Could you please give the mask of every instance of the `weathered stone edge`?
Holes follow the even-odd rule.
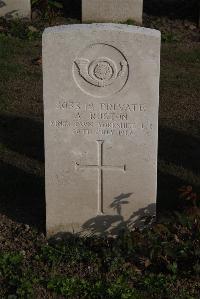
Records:
[[[91,24],[81,24],[65,25],[49,27],[45,29],[43,35],[44,35],[52,33],[60,33],[64,31],[71,31],[88,30],[117,31],[121,31],[129,33],[143,34],[146,35],[160,38],[161,34],[159,30],[143,27],[136,26],[123,24],[107,23],[95,23]]]

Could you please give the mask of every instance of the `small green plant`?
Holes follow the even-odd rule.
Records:
[[[131,19],[128,19],[125,23],[128,25],[137,25],[137,22]]]
[[[16,290],[19,283],[20,278],[21,274],[21,269],[22,265],[23,257],[21,254],[17,253],[4,253],[0,255],[0,279],[7,287],[8,292],[9,292],[14,289]]]
[[[24,274],[21,278],[19,282],[19,284],[17,288],[16,293],[18,296],[18,298],[34,298],[33,284],[38,282],[38,279],[32,277],[30,273],[24,273]]]
[[[13,37],[24,40],[26,39],[29,40],[33,40],[38,38],[41,37],[41,32],[37,28],[33,26],[23,22],[21,20],[15,19],[17,20],[13,20],[8,23],[8,31],[6,34],[2,34],[0,35],[2,36],[7,34],[9,37]]]
[[[158,291],[158,292],[166,287],[167,279],[166,275],[160,274],[156,275],[154,274],[150,274],[143,277],[143,281],[141,281],[141,284],[143,288],[148,290],[148,292],[153,293]]]
[[[38,0],[31,0],[31,5],[34,6],[40,3],[42,1]]]
[[[48,20],[49,25],[52,25],[53,20],[55,19],[58,13],[58,11],[62,9],[63,7],[62,3],[61,3],[57,1],[52,0],[48,0],[48,3],[46,9],[45,15]]]
[[[162,41],[166,43],[173,43],[178,41],[178,40],[175,34],[171,31],[169,32],[163,32],[162,35]]]
[[[117,278],[116,281],[111,284],[108,288],[108,294],[109,298],[116,299],[114,298],[129,299],[133,299],[131,298],[138,299],[142,299],[141,294],[139,295],[137,291],[138,290],[136,290],[128,284],[125,278],[126,277],[121,276]]]
[[[14,21],[10,22],[9,27],[9,34],[15,37],[17,37],[21,39],[25,39],[27,38],[28,28],[24,23],[19,20],[12,20]]]
[[[199,204],[200,198],[197,194],[197,193],[193,191],[193,187],[189,185],[190,186],[185,186],[181,187],[178,191],[180,192],[180,199],[182,199],[186,202],[191,203],[189,204],[193,206],[193,207],[197,207]]]
[[[58,12],[59,12],[63,9],[63,5],[61,1],[53,0],[32,0],[32,6],[33,8],[36,7],[40,9],[42,13],[44,18],[48,20],[49,25],[51,25],[53,21],[58,14]]]
[[[48,282],[47,287],[48,289],[52,290],[58,294],[60,294],[66,296],[81,296],[81,298],[88,298],[90,287],[89,283],[86,280],[78,278],[72,277],[74,278],[62,277],[54,277]]]
[[[26,273],[23,266],[24,256],[20,253],[2,253],[4,254],[0,254],[0,280],[7,289],[7,293],[11,299],[12,295],[13,297],[14,298],[32,298],[33,292],[33,283],[37,281],[38,280],[32,277],[32,273]]]
[[[0,273],[1,277],[6,278],[14,278],[16,274],[20,268],[21,265],[23,260],[23,255],[18,253],[2,253],[0,256]]]

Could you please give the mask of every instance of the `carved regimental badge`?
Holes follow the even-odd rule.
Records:
[[[100,43],[91,45],[82,51],[79,55],[74,62],[73,67],[73,73],[75,81],[79,88],[84,92],[90,95],[97,97],[106,97],[116,93],[120,91],[125,85],[128,79],[129,71],[128,63],[124,55],[116,48],[110,45]]]

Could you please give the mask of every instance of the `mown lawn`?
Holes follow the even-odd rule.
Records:
[[[177,298],[200,298],[200,248],[199,244],[200,234],[200,210],[192,204],[192,190],[180,199],[178,189],[182,186],[192,185],[195,193],[200,194],[200,45],[196,35],[188,29],[181,27],[173,33],[167,31],[160,23],[153,20],[152,24],[163,30],[163,37],[161,61],[161,73],[159,127],[158,200],[158,223],[142,232],[138,231],[120,236],[117,240],[80,239],[75,236],[65,235],[63,240],[47,241],[43,234],[45,230],[44,160],[42,86],[41,47],[40,30],[36,36],[26,28],[21,35],[21,24],[12,25],[6,33],[0,33],[0,168],[1,172],[0,185],[0,298],[132,298]],[[200,199],[197,194],[197,206]]]

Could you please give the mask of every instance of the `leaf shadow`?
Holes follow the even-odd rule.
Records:
[[[7,6],[6,5],[5,1],[1,0],[0,1],[0,8],[5,7],[3,6]]]
[[[144,208],[139,209],[131,214],[131,215],[126,221],[122,215],[122,210],[124,205],[131,203],[127,199],[134,193],[130,192],[131,193],[122,193],[114,198],[110,206],[116,213],[115,215],[98,215],[90,219],[83,224],[81,234],[91,235],[95,235],[106,236],[104,235],[112,236],[116,236],[122,232],[133,230],[136,227],[143,227],[151,222],[152,218],[155,214],[156,204],[153,203],[148,205]]]

